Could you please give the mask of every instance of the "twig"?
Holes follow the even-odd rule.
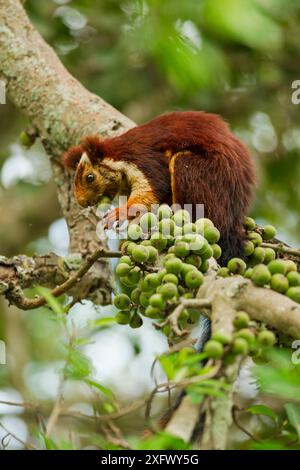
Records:
[[[154,375],[154,371],[155,365],[156,365],[159,358],[170,355],[171,354],[177,352],[186,347],[193,346],[197,341],[196,339],[192,338],[187,338],[172,346],[166,351],[158,355],[154,360],[151,366],[151,368],[150,372],[151,376],[154,379],[156,387],[158,385],[155,379]]]
[[[6,450],[6,449],[8,446],[10,442],[10,434],[8,433],[4,435],[1,440],[1,444],[2,450]],[[7,443],[5,442],[7,439]]]
[[[175,335],[181,337],[188,334],[188,330],[181,330],[178,325],[178,321],[180,316],[182,312],[185,308],[193,308],[204,309],[211,308],[211,299],[187,299],[181,298],[178,304],[171,314],[169,314],[165,321],[159,324],[155,324],[156,327],[160,329],[169,324],[171,328]]]
[[[197,384],[206,380],[212,378],[217,374],[220,369],[221,364],[216,362],[216,365],[212,367],[207,373],[202,375],[196,376],[178,381],[170,381],[157,385],[150,394],[147,400],[147,404],[145,414],[145,415],[148,420],[151,412],[151,407],[154,396],[158,393],[163,393],[167,391],[169,392],[176,388],[186,387],[190,385]]]
[[[49,438],[52,432],[61,413],[62,408],[63,398],[62,393],[59,393],[59,394],[55,402],[51,413],[48,420],[46,428],[46,436]]]
[[[139,267],[143,272],[154,273],[155,273],[159,272],[161,268],[153,266],[145,265],[143,263],[137,262],[135,260],[135,265]]]
[[[88,256],[82,265],[77,272],[73,275],[66,281],[60,285],[54,288],[49,294],[55,297],[58,297],[70,290],[74,285],[82,279],[82,278],[99,258],[112,258],[121,257],[122,253],[119,251],[112,251],[101,248],[96,250],[92,255]],[[28,298],[24,296],[23,291],[19,287],[13,286],[11,290],[7,292],[7,298],[15,305],[19,308],[23,310],[29,310],[38,308],[46,304],[47,300],[43,297],[37,297],[33,299]]]
[[[69,417],[74,418],[82,419],[91,420],[102,422],[107,422],[110,420],[116,420],[133,412],[137,410],[145,405],[148,399],[148,397],[140,400],[133,403],[117,412],[112,413],[100,416],[92,415],[88,415],[80,412],[74,411],[69,411],[65,409],[61,409],[60,416],[67,418]],[[0,404],[15,406],[34,411],[35,412],[39,410],[39,407],[33,404],[25,402],[21,403],[9,401],[0,401]]]
[[[300,250],[288,247],[282,243],[276,243],[276,244],[264,242],[261,245],[261,247],[267,248],[271,248],[276,251],[280,253],[288,254],[292,256],[294,256],[300,258]]]
[[[163,393],[169,389],[171,390],[178,387],[183,387],[201,382],[216,375],[221,365],[217,364],[207,373],[200,376],[196,376],[178,381],[165,382],[157,385],[149,395],[139,401],[133,403],[117,412],[100,416],[94,415],[89,415],[79,412],[60,409],[59,415],[67,418],[70,417],[81,419],[86,419],[98,422],[107,422],[116,420],[137,410],[145,405],[149,405],[152,401],[156,393]],[[36,412],[37,408],[34,404],[22,402],[22,403],[7,401],[0,401],[1,404],[5,404],[35,410]],[[50,416],[47,428],[49,434],[49,422],[54,420]],[[57,412],[54,413],[55,405],[54,406],[51,414],[56,416]]]
[[[234,405],[232,408],[232,417],[233,421],[237,428],[243,432],[251,439],[256,442],[260,443],[261,441],[253,435],[239,423],[236,413],[239,411],[243,411],[238,408],[238,407]]]
[[[15,440],[22,444],[26,449],[33,450],[38,450],[36,447],[29,443],[25,441],[24,441],[17,436],[6,428],[0,421],[0,426],[7,434],[8,435],[12,436]]]
[[[71,355],[70,351],[76,338],[76,331],[74,327],[71,336],[70,334],[69,342],[69,346],[70,350],[64,365],[61,376],[59,384],[57,396],[54,405],[50,414],[46,428],[46,436],[49,438],[58,420],[60,414],[62,410],[62,405],[64,400],[63,396],[65,383],[67,379],[67,369],[69,365],[70,361]]]
[[[129,443],[125,440],[122,434],[120,429],[113,423],[110,420],[107,424],[106,428],[103,429],[104,434],[107,440],[116,445],[128,450],[132,450],[132,448]],[[114,435],[111,434],[112,431]]]
[[[96,422],[107,422],[111,420],[116,420],[125,416],[141,408],[146,404],[148,397],[139,400],[124,408],[117,412],[106,414],[101,416],[93,415],[88,415],[78,411],[62,411],[60,415],[67,418],[69,417],[74,418],[88,420],[92,420]]]
[[[36,411],[40,408],[38,406],[31,403],[25,402],[22,403],[9,401],[1,400],[0,399],[0,404],[11,406],[21,407],[25,409],[31,409],[35,411]]]

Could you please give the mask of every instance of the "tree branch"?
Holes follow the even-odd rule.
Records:
[[[233,276],[226,278],[219,278],[214,274],[207,276],[197,295],[200,299],[204,298],[208,298],[212,299],[212,305],[221,298],[226,299],[227,305],[232,307],[236,310],[243,310],[247,312],[251,319],[265,323],[278,331],[296,338],[300,338],[300,305],[285,296],[267,288],[255,287],[251,281],[240,276]],[[221,321],[223,329],[226,323],[231,319],[224,314]],[[209,310],[204,313],[209,317]]]
[[[261,245],[262,247],[267,248],[271,248],[277,252],[281,254],[285,254],[291,256],[293,256],[297,258],[300,258],[300,251],[299,249],[295,249],[288,246],[283,243],[271,243],[263,242]]]
[[[11,261],[5,259],[0,256],[0,294],[5,294],[8,300],[22,310],[29,310],[41,307],[48,302],[44,297],[39,297],[32,299],[25,297],[21,287],[28,287],[35,283],[42,285],[47,284],[49,287],[49,266],[54,269],[52,272],[56,279],[64,279],[66,280],[52,289],[51,296],[58,297],[67,292],[72,293],[72,289],[86,274],[95,263],[101,258],[116,258],[123,254],[119,251],[111,251],[100,248],[90,255],[86,257],[79,269],[72,275],[67,275],[68,266],[63,258],[59,258],[56,254],[51,254],[43,257],[29,258],[24,256],[16,257]],[[60,265],[60,271],[57,270]],[[45,273],[46,277],[42,277]]]

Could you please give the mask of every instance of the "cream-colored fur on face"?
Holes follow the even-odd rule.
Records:
[[[108,158],[104,158],[102,162],[113,170],[122,172],[126,177],[128,184],[131,189],[131,196],[138,193],[141,197],[144,193],[153,192],[151,187],[147,179],[143,173],[138,169],[136,165],[129,162],[120,161],[116,161]]]

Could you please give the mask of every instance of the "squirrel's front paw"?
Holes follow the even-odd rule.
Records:
[[[116,227],[116,226],[119,222],[119,208],[117,208],[107,212],[104,216],[102,220],[103,226],[104,224],[104,229],[112,229]]]
[[[104,229],[120,229],[122,226],[127,220],[128,215],[127,212],[127,208],[116,208],[112,210],[111,210],[103,217],[102,221],[104,225]]]

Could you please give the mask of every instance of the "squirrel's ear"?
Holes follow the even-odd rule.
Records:
[[[83,149],[81,145],[77,145],[70,148],[64,155],[63,160],[65,167],[75,170],[81,158],[83,151]]]
[[[88,156],[92,164],[96,164],[102,159],[104,155],[104,151],[103,144],[98,136],[88,136],[83,139],[81,143],[83,150]]]

